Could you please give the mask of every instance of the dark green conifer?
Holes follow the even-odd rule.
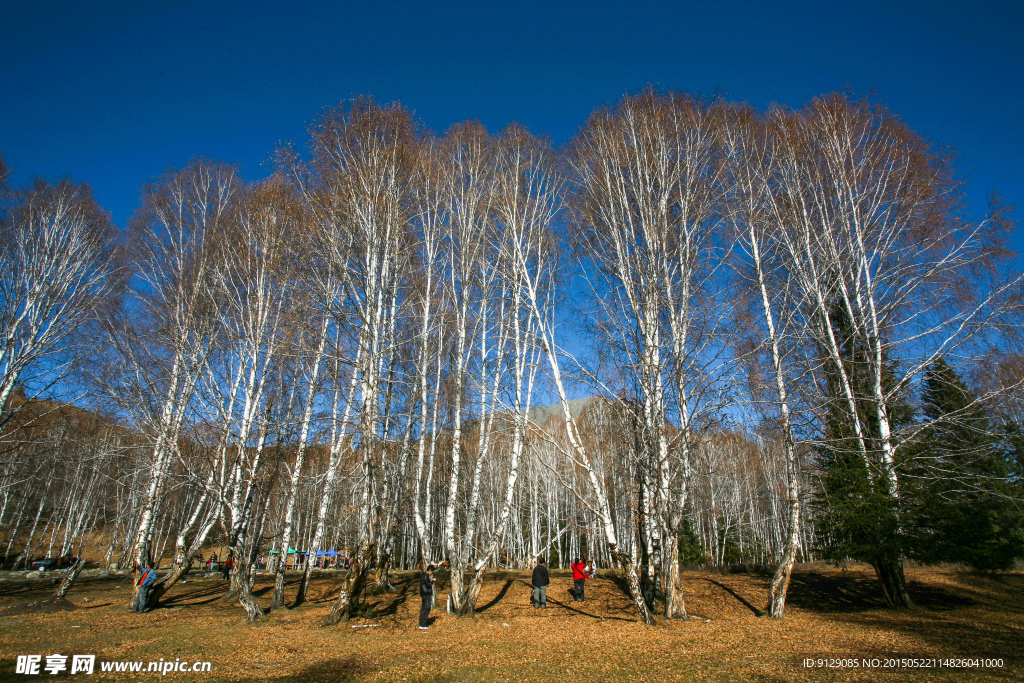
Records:
[[[838,563],[851,559],[872,564],[888,605],[902,607],[912,606],[906,587],[903,562],[913,547],[902,518],[903,495],[891,495],[891,472],[882,459],[880,431],[871,385],[871,367],[843,309],[837,306],[831,316],[844,362],[844,371],[852,386],[864,447],[860,444],[837,369],[833,367],[826,372],[830,401],[824,412],[824,435],[817,450],[821,489],[814,501],[817,512],[815,520],[822,555],[825,559]],[[909,423],[913,412],[904,402],[886,406],[891,426],[896,429]],[[891,387],[895,380],[895,370],[887,363],[882,380],[883,387]]]
[[[953,562],[984,570],[1007,569],[1022,550],[1019,534],[1019,519],[1013,499],[1013,461],[1017,440],[1013,426],[1002,435],[994,429],[985,407],[969,389],[952,366],[942,358],[927,368],[924,381],[921,410],[928,425],[920,434],[916,444],[909,448],[901,467],[905,472],[908,509],[907,520],[915,535],[914,557],[925,563]]]

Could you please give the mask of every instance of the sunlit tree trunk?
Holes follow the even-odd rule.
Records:
[[[303,464],[307,448],[315,398],[319,387],[320,364],[324,353],[328,336],[329,318],[325,316],[319,332],[317,348],[314,352],[312,367],[307,378],[307,392],[301,419],[299,439],[288,488],[284,509],[281,543],[282,553],[286,554],[292,540],[293,518]],[[275,573],[275,584],[271,605],[271,609],[284,606],[285,562],[278,562]],[[310,548],[311,556],[315,557],[316,548]]]

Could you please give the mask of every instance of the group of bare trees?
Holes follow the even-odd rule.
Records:
[[[913,403],[926,368],[942,357],[966,369],[993,345],[1010,359],[1020,279],[1008,269],[1002,216],[968,224],[950,161],[879,105],[832,94],[796,112],[780,107],[761,113],[737,104],[649,90],[594,113],[563,152],[516,124],[493,136],[477,123],[458,123],[441,137],[426,132],[404,107],[359,99],[329,109],[311,128],[308,158],[284,146],[273,177],[248,184],[231,167],[201,159],[152,181],[121,240],[83,187],[64,181],[4,194],[0,359],[1,520],[14,519],[6,544],[21,565],[46,539],[63,553],[96,531],[110,563],[172,563],[154,592],[157,599],[184,576],[204,550],[215,547],[233,562],[230,590],[254,622],[265,614],[251,593],[258,568],[274,570],[273,609],[285,605],[285,570],[293,547],[308,554],[294,604],[306,599],[317,551],[336,547],[350,563],[328,622],[348,619],[371,580],[388,585],[388,571],[444,561],[451,568],[449,611],[473,613],[487,568],[582,556],[624,571],[640,619],[649,624],[659,599],[667,618],[686,618],[681,567],[699,557],[721,565],[731,557],[775,566],[767,613],[781,618],[794,561],[814,555],[815,531],[808,521],[818,447],[827,442],[856,450],[875,486],[895,502],[902,496],[896,462],[928,424],[891,419],[894,406]],[[37,396],[82,376],[113,418],[83,427],[81,414]],[[899,554],[870,559],[892,604],[909,604]],[[1008,360],[987,405],[1015,396],[1019,375]],[[571,309],[573,336],[557,331]]]
[[[118,252],[109,218],[96,204],[87,186],[64,180],[54,183],[36,180],[21,189],[7,186],[8,171],[0,159],[0,459],[0,525],[11,529],[6,538],[6,554],[14,566],[25,566],[33,553],[80,550],[83,537],[113,512],[104,497],[108,477],[116,470],[116,456],[123,448],[122,430],[106,428],[79,411],[40,399],[56,386],[73,393],[79,385],[74,381],[82,365],[97,354],[96,323],[110,313],[110,304],[117,289]],[[16,539],[21,542],[20,552],[12,556]]]

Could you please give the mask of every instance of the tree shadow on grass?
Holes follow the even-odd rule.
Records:
[[[26,604],[12,605],[5,608],[0,612],[0,616],[4,617],[26,615],[60,613],[82,609],[78,606],[65,598],[57,599],[51,597],[40,601]]]
[[[927,612],[904,610],[893,610],[880,614],[837,614],[832,618],[838,623],[878,632],[894,631],[912,636],[915,642],[927,643],[926,652],[914,652],[900,651],[903,656],[925,655],[929,652],[934,656],[957,658],[1003,658],[1004,665],[1020,665],[1019,653],[1024,650],[1024,639],[1019,628],[986,621],[975,623],[960,619],[948,620],[942,617],[930,617]],[[987,673],[997,674],[994,678],[1005,680],[1007,669],[996,668]],[[891,654],[891,651],[882,650],[882,654]]]
[[[479,607],[475,610],[478,614],[484,612],[494,606],[504,598],[508,591],[515,581],[515,579],[508,578],[505,582],[503,586],[496,596],[490,601],[484,605]]]
[[[323,661],[308,665],[295,674],[278,677],[261,676],[261,680],[271,680],[284,682],[307,683],[350,683],[363,680],[380,670],[379,667],[371,663],[364,658],[355,655],[346,657]]]
[[[615,610],[621,613],[635,615],[635,607],[627,579],[623,576],[618,576],[610,574],[606,577],[617,587],[622,595],[626,600],[625,604]],[[632,621],[639,621],[639,618],[626,619]]]
[[[409,590],[412,582],[407,580],[405,581],[396,581],[395,586],[397,590],[397,595],[391,600],[387,607],[378,610],[378,606],[385,601],[383,600],[379,601],[372,606],[377,617],[392,616],[397,615],[399,607],[405,603],[408,599]],[[372,586],[368,589],[372,592],[373,588]]]
[[[368,581],[356,602],[355,616],[375,619],[390,616],[396,616],[400,607],[407,602],[410,590],[414,585],[418,587],[418,582],[408,578],[396,578],[392,581],[395,591],[380,591],[374,582]],[[333,603],[337,600],[337,586],[333,586],[325,591],[320,597],[314,599],[308,596],[302,605]],[[293,604],[289,609],[297,609]]]
[[[728,593],[752,612],[755,616],[759,617],[764,615],[763,611],[755,607],[747,600],[734,591],[733,589],[716,580],[708,578],[701,579],[719,587]]]
[[[38,593],[42,595],[46,595],[52,593],[58,584],[54,584],[47,580],[42,580],[34,579],[35,583],[30,583],[14,584],[0,588],[0,597],[18,596]]]
[[[962,570],[956,574],[961,584],[961,590],[974,600],[976,604],[991,606],[1001,610],[1024,612],[1024,573],[1017,572],[1011,573],[991,573]]]
[[[318,604],[333,603],[337,600],[338,594],[341,584],[340,582],[333,582],[329,587],[324,585],[317,586],[319,593],[318,597],[314,598],[312,596],[314,589],[314,584],[312,579],[307,587],[307,594],[304,603],[309,604]],[[364,590],[370,590],[367,586]]]
[[[849,609],[833,617],[836,622],[851,624],[863,629],[904,632],[920,642],[927,643],[931,652],[943,657],[964,658],[990,657],[1004,659],[1004,668],[995,668],[988,671],[995,679],[1005,680],[1021,673],[1021,660],[1018,654],[1024,650],[1024,630],[1020,626],[1024,621],[1024,577],[1017,575],[993,576],[967,575],[964,582],[950,590],[911,581],[908,586],[911,597],[920,609],[914,610],[885,609],[877,587],[867,580],[872,592],[871,608]],[[902,653],[909,656],[917,653]]]
[[[254,597],[262,597],[272,594],[275,586],[273,582],[269,584],[253,590],[252,593]],[[297,586],[301,580],[300,578],[293,578],[295,579],[285,581],[285,588]],[[270,575],[271,578],[274,578],[274,575]]]
[[[609,574],[605,576],[609,582],[613,584],[626,599],[625,604],[614,608],[610,603],[606,605],[606,609],[610,612],[629,615],[630,616],[601,616],[588,613],[552,598],[549,593],[548,601],[574,612],[599,619],[616,620],[634,622],[639,621],[634,611],[634,607],[629,589],[628,581],[623,577]],[[568,590],[569,595],[573,595],[573,589]],[[591,594],[595,589],[591,587]]]
[[[576,614],[598,620],[614,620],[630,622],[637,622],[639,619],[619,616],[604,616],[587,612],[557,600],[549,596],[547,602],[556,605]]]
[[[35,588],[28,588],[24,585],[10,584],[0,587],[0,597],[6,597],[16,595],[23,592],[27,593]]]
[[[838,575],[810,572],[793,574],[787,597],[787,604],[808,611],[823,613],[853,613],[886,608],[885,602],[878,582],[874,577],[861,574]],[[911,580],[907,585],[911,598],[918,607],[934,611],[949,611],[974,604],[971,598]]]
[[[227,596],[225,590],[227,586],[218,583],[218,585],[210,586],[187,592],[177,592],[169,596],[165,595],[161,596],[158,607],[162,608],[175,606],[181,604],[181,606],[196,606],[210,604]]]

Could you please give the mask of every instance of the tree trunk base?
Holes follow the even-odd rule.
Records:
[[[372,548],[364,546],[359,549],[345,578],[339,591],[339,595],[327,617],[322,620],[322,625],[333,626],[348,620],[365,585],[368,573],[368,559]]]
[[[916,609],[907,589],[906,579],[902,559],[898,558],[894,560],[888,559],[879,559],[872,563],[874,569],[882,589],[887,606],[894,608]]]
[[[283,608],[284,604],[284,596],[285,576],[283,571],[275,571],[275,584],[270,607],[271,610]]]
[[[66,594],[73,585],[84,566],[84,558],[80,557],[74,566],[68,570],[66,577],[64,578],[55,594],[56,601],[64,600]]]
[[[249,623],[255,623],[266,619],[266,614],[256,601],[252,594],[248,579],[248,571],[242,571],[243,567],[236,567],[233,584],[233,591],[246,613],[246,621]]]
[[[772,619],[782,619],[786,602],[795,557],[795,553],[791,554],[787,552],[787,554],[780,563],[774,574],[770,585],[769,602],[766,608],[766,615]]]
[[[296,595],[290,607],[293,609],[302,605],[306,600],[312,568],[309,562],[304,570],[297,589]]]
[[[648,608],[641,588],[639,575],[636,566],[630,557],[618,551],[613,549],[613,558],[617,559],[623,566],[623,570],[626,576],[631,595],[640,617],[641,622],[647,625],[654,625],[655,621]]]

